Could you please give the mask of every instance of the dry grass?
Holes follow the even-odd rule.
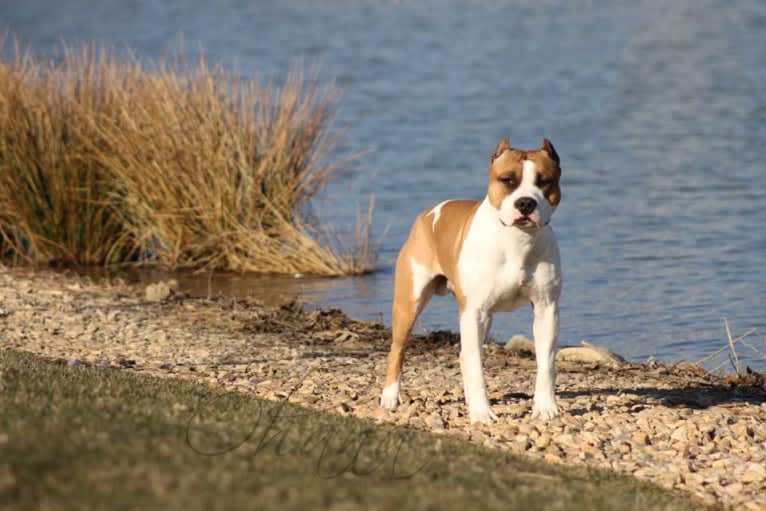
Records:
[[[726,343],[720,348],[700,359],[695,362],[696,365],[701,366],[708,364],[716,364],[711,372],[719,374],[725,372],[724,367],[729,364],[734,375],[740,377],[753,372],[748,365],[743,368],[743,364],[740,360],[736,347],[737,344],[747,347],[751,352],[751,357],[759,361],[766,361],[766,353],[762,352],[759,348],[746,340],[752,334],[760,335],[757,328],[752,328],[735,337],[732,334],[728,319],[724,318],[723,322],[726,335]],[[725,354],[725,361],[721,361]]]
[[[363,273],[374,268],[376,252],[370,244],[369,217],[358,224],[354,246],[339,247],[336,243],[319,242],[323,228],[308,221],[308,201],[346,161],[327,158],[339,135],[331,132],[338,96],[335,90],[319,88],[316,79],[304,80],[302,73],[292,72],[281,87],[260,85],[200,60],[194,67],[173,61],[145,67],[136,58],[120,59],[106,50],[93,47],[63,48],[61,58],[53,62],[40,60],[17,48],[11,61],[0,61],[0,249],[4,255],[31,264],[154,264],[174,269],[292,272],[331,275]]]

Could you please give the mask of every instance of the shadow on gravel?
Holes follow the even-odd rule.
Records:
[[[639,387],[616,388],[612,387],[570,391],[564,390],[557,392],[559,396],[565,399],[597,394],[604,395],[634,395],[642,397],[629,400],[622,406],[635,407],[652,404],[641,398],[649,398],[655,400],[663,406],[684,408],[703,409],[714,406],[745,402],[758,405],[766,402],[766,390],[755,385],[737,385],[721,383],[698,383],[677,388]]]

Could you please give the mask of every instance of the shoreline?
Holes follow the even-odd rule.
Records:
[[[409,344],[403,376],[402,404],[394,413],[381,410],[377,405],[388,347],[388,331],[380,323],[350,320],[339,310],[304,311],[295,303],[272,309],[247,299],[191,299],[167,286],[154,295],[141,288],[116,281],[95,283],[83,277],[0,266],[0,348],[26,351],[78,365],[102,365],[162,376],[190,378],[223,388],[318,409],[451,436],[554,463],[581,464],[607,468],[689,494],[707,504],[744,509],[766,509],[766,393],[761,376],[734,380],[709,373],[692,364],[558,362],[556,390],[561,416],[547,423],[530,420],[534,360],[492,344],[485,348],[485,367],[490,397],[499,420],[488,427],[469,426],[464,410],[455,333],[442,331],[415,336]]]

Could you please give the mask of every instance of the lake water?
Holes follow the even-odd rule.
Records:
[[[351,124],[340,150],[344,153],[372,149],[353,165],[354,174],[336,179],[317,206],[323,218],[340,228],[350,225],[372,192],[376,197],[375,223],[378,233],[389,227],[381,245],[381,271],[368,277],[326,280],[223,277],[186,282],[203,294],[208,288],[236,293],[301,295],[311,303],[341,307],[353,316],[389,320],[392,262],[416,212],[449,197],[481,198],[484,194],[487,157],[504,134],[518,147],[537,147],[543,135],[552,140],[561,156],[563,200],[553,220],[561,248],[565,274],[561,319],[563,344],[588,339],[634,359],[696,360],[724,345],[726,317],[735,336],[756,328],[745,340],[766,354],[766,2],[706,0],[596,2],[592,1],[323,0],[232,1],[48,1],[0,2],[0,30],[9,30],[41,53],[52,52],[63,37],[69,43],[94,40],[119,47],[130,46],[142,58],[153,59],[179,49],[181,33],[187,51],[203,47],[210,60],[236,66],[245,74],[279,81],[292,63],[319,67],[322,81],[334,80],[344,91],[338,124]],[[419,327],[457,329],[455,307],[449,298],[437,298],[422,316]],[[529,309],[494,317],[492,336],[503,338],[531,331]],[[741,345],[739,355],[755,368],[766,369],[766,359]]]

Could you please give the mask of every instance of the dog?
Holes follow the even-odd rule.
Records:
[[[547,420],[559,414],[554,394],[555,358],[559,327],[559,298],[562,284],[560,254],[550,220],[561,199],[560,181],[561,171],[559,155],[550,141],[544,137],[538,150],[522,150],[510,147],[507,136],[500,141],[490,157],[486,198],[482,200],[447,200],[418,214],[396,260],[392,309],[392,344],[388,355],[385,383],[380,400],[382,408],[393,409],[399,404],[400,379],[405,349],[413,324],[432,296],[452,293],[458,303],[460,336],[460,364],[465,398],[471,423],[490,423],[497,418],[490,408],[482,364],[482,349],[494,312],[512,310],[530,302],[533,309],[533,328],[537,368],[532,417]]]

